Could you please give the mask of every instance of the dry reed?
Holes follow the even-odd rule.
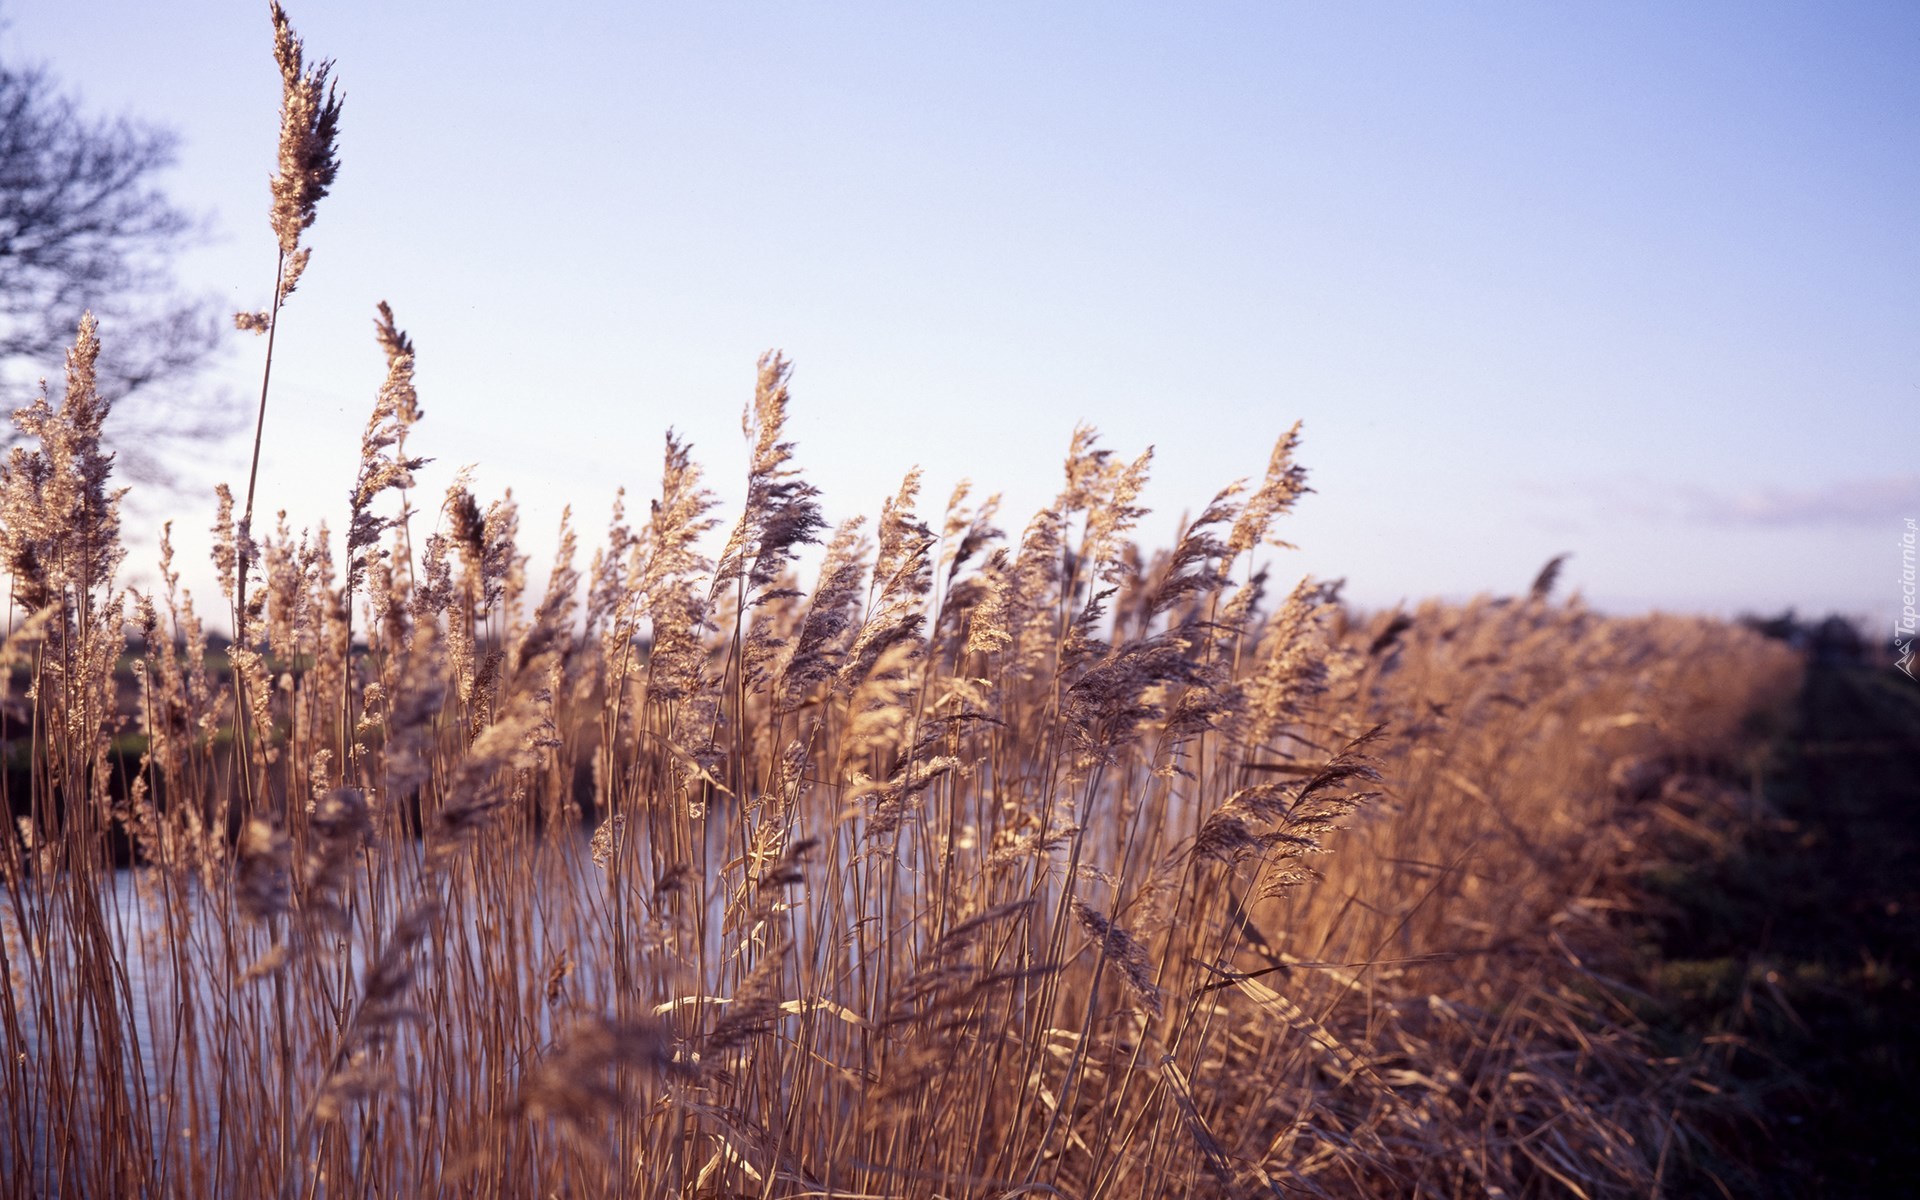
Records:
[[[1651,1195],[1699,1129],[1701,1063],[1656,1056],[1608,977],[1625,961],[1613,920],[1654,794],[1622,780],[1722,773],[1742,752],[1740,720],[1790,684],[1795,662],[1747,630],[1686,617],[1610,618],[1553,598],[1551,568],[1527,596],[1365,616],[1310,579],[1268,607],[1260,549],[1306,487],[1297,427],[1280,438],[1259,484],[1226,488],[1159,554],[1132,541],[1149,456],[1125,463],[1075,430],[1060,494],[1011,544],[962,487],[934,533],[911,473],[872,527],[840,525],[809,592],[795,581],[795,552],[827,529],[786,428],[788,363],[764,356],[748,415],[747,499],[714,563],[701,551],[717,521],[689,445],[668,434],[658,497],[637,533],[619,503],[583,581],[570,525],[542,597],[529,600],[512,496],[485,505],[458,481],[418,547],[411,517],[414,347],[383,303],[375,325],[386,362],[346,510],[342,569],[325,532],[257,534],[223,489],[216,557],[237,638],[222,662],[161,541],[162,595],[130,598],[113,583],[122,552],[91,369],[101,345],[89,319],[70,353],[65,398],[17,414],[29,439],[0,472],[0,544],[16,604],[5,727],[10,838],[0,859],[5,1174],[13,1195],[674,1196]],[[267,330],[307,259],[299,241],[332,177],[339,106],[275,4],[275,54],[287,86],[273,216],[280,261]]]

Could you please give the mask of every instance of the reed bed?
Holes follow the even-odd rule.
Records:
[[[1281,436],[1262,476],[1221,490],[1159,551],[1134,539],[1149,456],[1126,460],[1075,430],[1058,499],[1013,531],[965,487],[924,517],[915,472],[875,518],[830,527],[787,428],[788,362],[767,354],[748,408],[744,506],[722,515],[690,447],[670,433],[644,521],[619,506],[586,564],[569,518],[547,579],[529,580],[514,505],[455,482],[432,510],[416,507],[414,345],[382,304],[375,329],[387,357],[338,536],[254,526],[259,440],[267,436],[272,334],[309,254],[301,242],[333,173],[340,104],[275,5],[275,56],[285,81],[272,305],[240,321],[268,335],[253,475],[242,498],[220,490],[215,557],[230,644],[214,643],[161,538],[159,588],[128,592],[89,320],[70,351],[64,396],[16,415],[27,438],[0,475],[0,541],[18,615],[7,643],[6,756],[0,1160],[13,1195],[945,1197],[1650,1195],[1683,1168],[1715,1102],[1703,1062],[1657,1055],[1621,995],[1633,965],[1617,919],[1652,821],[1689,819],[1675,789],[1738,799],[1746,717],[1790,689],[1797,661],[1750,631],[1698,618],[1610,618],[1554,597],[1551,568],[1527,595],[1364,615],[1314,580],[1276,588],[1275,531],[1306,487],[1297,428]]]

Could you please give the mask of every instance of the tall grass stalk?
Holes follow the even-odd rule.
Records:
[[[762,358],[748,410],[744,509],[722,524],[691,447],[669,432],[648,519],[632,528],[621,502],[584,571],[570,513],[546,582],[528,581],[516,504],[454,482],[429,531],[409,529],[416,347],[381,304],[375,331],[384,358],[337,558],[327,530],[253,529],[274,330],[309,254],[300,240],[334,174],[339,102],[274,5],[275,55],[284,83],[273,304],[241,321],[269,336],[248,486],[238,512],[223,488],[215,556],[235,637],[215,647],[162,534],[155,594],[120,590],[121,536],[92,370],[103,346],[91,318],[78,329],[63,397],[21,410],[22,445],[0,471],[0,547],[19,620],[5,644],[6,844],[0,858],[1,1175],[11,1195],[708,1196],[1652,1195],[1719,1116],[1697,1061],[1657,1053],[1613,981],[1632,967],[1617,921],[1651,826],[1690,797],[1741,804],[1743,719],[1790,688],[1797,661],[1748,631],[1704,619],[1607,617],[1554,595],[1551,574],[1522,596],[1365,614],[1313,579],[1269,594],[1276,528],[1307,488],[1298,427],[1280,436],[1259,481],[1222,488],[1163,550],[1135,540],[1150,457],[1116,458],[1088,427],[1071,434],[1060,495],[1009,538],[964,487],[929,524],[913,472],[875,519],[830,526],[787,428],[788,362]],[[799,549],[825,538],[817,571],[802,577]]]

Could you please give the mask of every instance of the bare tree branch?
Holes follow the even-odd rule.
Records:
[[[169,268],[169,257],[201,234],[202,223],[175,206],[152,181],[174,161],[176,139],[171,133],[135,121],[89,117],[43,70],[0,63],[0,396],[10,403],[27,403],[35,380],[55,373],[83,312],[94,311],[114,350],[100,365],[99,392],[116,406],[115,429],[108,431],[127,473],[148,483],[166,480],[166,459],[186,444],[210,440],[230,427],[232,401],[206,395],[190,385],[221,342],[222,322],[217,299],[181,296]]]

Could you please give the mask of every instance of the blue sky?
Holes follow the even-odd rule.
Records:
[[[617,486],[650,493],[666,426],[686,431],[724,495],[744,468],[738,421],[759,351],[780,346],[796,363],[794,437],[833,517],[873,511],[911,464],[927,469],[929,508],[962,476],[1006,495],[1011,526],[1050,496],[1073,424],[1090,420],[1122,454],[1157,446],[1146,537],[1162,540],[1225,481],[1261,470],[1274,437],[1300,417],[1316,493],[1300,507],[1279,572],[1345,576],[1362,603],[1521,588],[1549,555],[1573,551],[1565,579],[1611,610],[1839,609],[1882,620],[1898,605],[1899,533],[1920,508],[1915,432],[1920,385],[1920,8],[1909,4],[592,5],[295,3],[289,9],[312,54],[333,57],[346,102],[340,179],[310,235],[315,260],[284,318],[263,462],[263,507],[339,527],[364,419],[383,368],[368,321],[385,298],[418,343],[430,490],[470,462],[485,493],[512,486],[537,549],[567,502],[596,531]],[[169,191],[212,222],[213,238],[180,262],[181,278],[247,309],[266,299],[274,260],[265,214],[278,107],[264,3],[7,2],[0,55],[45,62],[95,110],[138,114],[183,136]],[[238,336],[211,386],[255,390],[262,343]],[[202,557],[211,503],[176,504],[182,556]],[[206,480],[244,480],[246,443],[239,437],[199,465]]]

